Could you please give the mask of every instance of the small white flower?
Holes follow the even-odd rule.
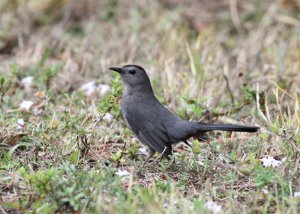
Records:
[[[106,94],[110,89],[110,86],[106,84],[99,84],[98,88],[100,96],[102,96]]]
[[[296,197],[300,197],[300,192],[294,192],[294,195],[292,196]]]
[[[90,96],[95,92],[96,88],[96,82],[94,81],[90,81],[90,82],[83,84],[79,89],[79,91],[83,91],[86,96]]]
[[[19,129],[23,129],[25,124],[24,121],[24,119],[23,118],[19,118],[18,120],[17,118],[16,128]]]
[[[103,116],[103,120],[109,123],[112,121],[113,117],[113,115],[109,113],[107,113]]]
[[[116,175],[120,177],[127,176],[129,175],[129,172],[126,170],[122,170],[118,169],[118,172],[117,170]]]
[[[222,212],[222,207],[218,204],[217,203],[212,201],[209,201],[205,203],[205,205],[206,209],[207,209],[213,213],[218,213]]]
[[[31,101],[22,101],[19,106],[21,110],[24,110],[29,111],[33,104],[33,102]]]
[[[32,84],[34,77],[33,76],[29,76],[24,78],[21,80],[21,82],[24,86],[26,88],[30,88]]]
[[[149,155],[149,152],[148,152],[146,147],[141,147],[143,148],[139,148],[139,152],[144,155],[147,156]]]
[[[273,167],[274,168],[279,166],[283,164],[283,163],[286,159],[287,158],[283,158],[281,161],[277,160],[270,156],[266,156],[268,157],[265,157],[259,160],[262,162],[263,166],[269,167]]]

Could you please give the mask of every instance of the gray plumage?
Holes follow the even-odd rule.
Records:
[[[142,67],[135,65],[127,65],[122,67],[113,67],[109,69],[117,72],[121,75],[124,86],[124,91],[121,104],[122,113],[126,123],[140,141],[150,149],[150,154],[146,161],[146,162],[152,157],[155,152],[162,153],[165,158],[172,154],[172,145],[181,141],[186,142],[187,139],[191,137],[201,137],[205,132],[217,130],[226,131],[251,132],[256,132],[259,128],[257,127],[240,125],[224,124],[208,124],[183,120],[176,115],[172,113],[160,103],[153,93],[152,87],[148,76]]]

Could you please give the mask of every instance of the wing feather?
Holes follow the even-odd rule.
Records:
[[[170,139],[166,130],[162,123],[158,122],[154,124],[147,120],[144,119],[145,115],[140,115],[142,114],[137,111],[133,114],[127,112],[125,116],[124,114],[125,119],[132,130],[140,141],[145,145],[149,147],[157,152],[161,153],[165,150],[164,154],[168,155],[171,154],[172,149]]]

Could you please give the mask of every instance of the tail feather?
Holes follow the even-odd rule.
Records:
[[[200,130],[203,131],[212,131],[216,130],[223,131],[243,132],[255,132],[259,130],[259,127],[251,126],[242,125],[226,124],[211,124],[199,123],[200,125]]]

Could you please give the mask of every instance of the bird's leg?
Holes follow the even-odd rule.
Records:
[[[154,161],[157,161],[159,158],[159,164],[161,167],[161,163],[164,158],[165,158],[169,161],[171,160],[172,150],[172,148],[170,147],[165,147],[165,148],[158,158]],[[172,158],[172,160],[171,164],[175,162],[175,159]],[[171,165],[169,164],[167,167],[168,167]]]
[[[149,155],[148,155],[141,168],[143,168],[149,161],[153,156],[155,154],[155,150],[150,149]]]
[[[182,141],[192,149],[192,147],[187,141],[188,140]]]

